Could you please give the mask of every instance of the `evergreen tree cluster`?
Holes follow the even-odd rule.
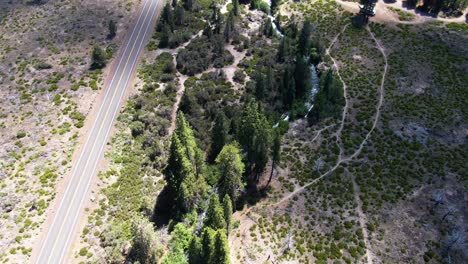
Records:
[[[209,187],[205,181],[206,169],[204,154],[197,146],[192,130],[183,113],[179,112],[177,118],[176,129],[172,136],[168,164],[165,171],[167,186],[174,205],[172,209],[175,219],[185,220],[176,224],[171,234],[170,251],[163,259],[163,263],[230,263],[227,236],[230,228],[234,202],[231,198],[230,194],[238,196],[238,192],[243,188],[242,176],[244,166],[242,162],[240,151],[234,143],[223,146],[216,159],[216,163],[219,168],[220,174],[219,181],[208,191]],[[210,191],[208,208],[203,208],[200,198],[205,198]],[[201,232],[196,232],[199,220],[203,220]],[[223,198],[221,203],[215,186],[219,184],[220,188],[219,194]],[[218,127],[224,130],[224,125]],[[206,210],[206,214],[202,211]]]
[[[231,10],[226,16],[222,16],[219,6],[213,2],[211,3],[208,18],[204,24],[203,31],[203,35],[192,40],[190,44],[179,52],[177,58],[177,68],[181,73],[192,76],[205,70],[212,64],[216,68],[221,68],[232,63],[234,61],[234,57],[225,49],[225,44],[230,42],[234,37],[238,36],[235,25],[236,20],[235,9]]]
[[[311,73],[310,64],[316,64],[320,63],[321,51],[320,45],[312,40],[313,27],[307,20],[300,31],[296,30],[297,25],[293,22],[282,26],[280,22],[280,14],[275,24],[284,34],[279,43],[279,45],[274,53],[260,54],[255,73],[251,76],[255,83],[253,88],[256,99],[264,104],[268,108],[273,111],[283,113],[290,110],[290,117],[303,116],[307,110],[304,105],[304,101],[308,99],[311,88]],[[270,18],[266,18],[261,30],[263,36],[269,38],[273,36],[273,29]],[[276,54],[274,57],[270,54]]]
[[[332,117],[333,118],[337,118],[341,115],[341,111],[345,104],[345,100],[343,92],[343,87],[341,82],[335,76],[332,70],[328,70],[325,75],[321,80],[319,92],[317,93],[314,105],[314,107],[308,117],[311,122],[315,123],[326,118]]]
[[[173,1],[172,5],[168,2],[164,7],[161,14],[156,30],[159,37],[159,47],[162,48],[168,48],[166,47],[174,48],[185,42],[189,39],[191,34],[189,24],[193,22],[192,15],[189,10],[188,12],[181,4]]]
[[[419,9],[430,13],[437,14],[441,11],[449,15],[459,16],[463,14],[463,10],[465,10],[468,6],[468,0],[425,0],[421,1],[415,0],[408,0],[407,3],[409,6],[416,7]]]
[[[179,217],[185,213],[187,213],[193,209],[197,209],[197,204],[206,192],[206,184],[204,176],[204,154],[197,146],[193,132],[184,116],[181,112],[177,117],[177,127],[172,136],[171,141],[168,163],[165,172],[167,182],[167,186],[170,199],[174,200],[172,213],[173,212],[174,216]]]

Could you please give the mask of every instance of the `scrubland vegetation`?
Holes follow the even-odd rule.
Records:
[[[102,178],[111,183],[103,192],[100,208],[93,212],[81,238],[99,255],[99,248],[105,249],[106,262],[137,261],[144,263],[232,263],[282,261],[312,263],[401,262],[444,262],[449,257],[463,260],[465,250],[458,239],[463,221],[454,212],[466,209],[452,193],[455,181],[465,182],[463,140],[444,129],[458,127],[463,113],[462,65],[466,51],[455,51],[449,46],[461,44],[437,37],[439,33],[454,40],[461,34],[451,24],[403,25],[392,27],[371,23],[368,30],[351,27],[351,14],[344,11],[334,2],[317,1],[273,3],[278,31],[274,30],[261,1],[246,5],[202,2],[185,2],[166,5],[147,53],[157,55],[153,62],[146,60],[140,70],[140,78],[146,83],[139,94],[131,99],[119,120],[120,132],[113,141],[113,150],[108,154],[113,166]],[[317,65],[321,80],[312,111],[308,114],[305,105],[311,88],[310,63]],[[429,193],[443,193],[452,210],[442,208]],[[432,80],[422,93],[418,88],[429,70]],[[401,223],[415,232],[405,233],[395,223]],[[430,232],[416,231],[425,229],[424,221],[433,223]],[[435,54],[423,55],[425,44]],[[437,60],[442,60],[447,68],[441,69]],[[409,218],[402,213],[415,211]],[[453,77],[443,79],[444,72]],[[165,48],[159,54],[156,47]]]
[[[116,1],[105,4],[92,1],[41,1],[1,1],[0,6],[0,184],[0,263],[27,263],[50,206],[57,194],[57,182],[69,172],[73,152],[76,146],[80,130],[84,125],[91,107],[101,87],[103,69],[91,69],[92,52],[93,46],[100,47],[100,55],[109,60],[121,40],[107,38],[109,19],[114,19],[115,25],[127,23],[127,16],[132,9],[132,4],[127,1]],[[116,36],[118,29],[114,27]]]
[[[168,2],[163,9],[138,71],[141,88],[127,102],[118,119],[116,132],[106,156],[110,166],[99,175],[101,191],[92,195],[96,207],[86,209],[88,219],[80,237],[80,245],[73,254],[77,263],[361,263],[462,263],[467,257],[465,221],[466,171],[466,73],[468,51],[463,42],[467,35],[466,24],[434,22],[417,25],[406,24],[388,25],[371,22],[365,29],[351,26],[352,14],[345,11],[334,1],[257,1],[231,1],[186,0]],[[52,134],[33,138],[29,130],[12,131],[13,145],[7,155],[16,161],[4,167],[16,182],[16,191],[26,192],[24,168],[42,154],[34,148],[46,149],[53,143],[52,137],[63,135],[75,140],[75,131],[84,125],[86,114],[70,98],[82,89],[99,90],[102,70],[115,48],[108,42],[115,38],[117,20],[102,22],[103,43],[91,43],[86,58],[60,58],[62,65],[81,64],[86,68],[80,76],[70,75],[50,61],[38,58],[16,66],[17,74],[10,78],[18,88],[18,105],[32,105],[36,95],[49,96],[55,108],[60,108],[61,123],[45,122]],[[55,182],[70,161],[70,154],[57,151],[50,155],[58,162],[46,162],[32,171],[40,185],[40,199],[21,209],[13,218],[20,234],[13,239],[18,245],[29,237],[24,231],[39,225],[28,208],[42,215],[52,199]],[[429,2],[420,7],[427,11],[455,15],[467,4],[462,1]],[[38,71],[48,71],[47,77],[30,90],[25,76],[30,65]],[[17,254],[29,254],[30,247],[14,246],[0,256],[4,263]],[[317,69],[320,80],[317,94],[311,96],[311,64]],[[8,214],[15,206],[15,198],[0,189],[0,198],[10,196],[9,203],[0,203],[5,208],[4,219],[12,217]],[[62,49],[44,37],[37,41],[58,57]],[[410,23],[416,14],[391,8],[404,21]],[[11,112],[1,109],[0,128]],[[26,120],[33,113],[26,113],[13,119]],[[7,186],[0,167],[0,185]],[[32,138],[36,147],[28,147],[25,141]]]

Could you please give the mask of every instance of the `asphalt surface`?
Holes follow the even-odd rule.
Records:
[[[115,62],[117,66],[109,73],[106,88],[106,93],[91,129],[87,133],[86,138],[78,159],[72,169],[71,178],[60,201],[51,224],[47,230],[47,234],[41,242],[41,246],[36,259],[31,263],[42,264],[52,264],[71,263],[66,258],[73,236],[78,235],[81,230],[76,230],[76,225],[83,208],[91,184],[96,174],[99,161],[102,157],[107,141],[126,89],[130,85],[132,76],[135,71],[140,53],[146,44],[148,34],[152,33],[157,7],[160,0],[145,0],[141,5],[137,15],[137,20],[123,45]]]

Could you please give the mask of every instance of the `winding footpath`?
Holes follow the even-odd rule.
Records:
[[[340,154],[336,164],[329,170],[310,182],[302,186],[297,188],[292,192],[287,195],[273,205],[276,206],[285,202],[303,191],[308,187],[319,181],[333,172],[343,163],[353,159],[360,154],[364,145],[366,144],[372,133],[375,129],[380,118],[381,109],[384,99],[384,88],[385,80],[388,68],[388,63],[386,54],[384,49],[368,26],[367,30],[376,43],[377,47],[383,56],[385,64],[379,91],[379,100],[376,108],[376,112],[372,127],[367,134],[357,150],[353,154],[348,157],[343,158],[344,149],[341,143],[340,145]],[[343,29],[333,40],[326,53],[332,60],[338,76],[343,85],[343,90],[346,103],[343,110],[343,114],[341,123],[337,133],[337,137],[341,142],[341,134],[349,105],[347,95],[347,86],[340,74],[339,66],[335,58],[331,55],[330,51],[334,44],[342,33],[348,28],[348,23]]]

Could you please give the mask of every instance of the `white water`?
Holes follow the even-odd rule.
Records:
[[[281,37],[283,37],[283,35],[277,27],[277,25],[275,23],[275,18],[273,16],[269,15],[268,16],[271,20],[272,22],[271,23],[273,28],[277,34],[278,35]]]
[[[205,204],[205,208],[201,214],[199,215],[196,227],[194,231],[196,234],[200,234],[201,230],[203,226],[204,220],[206,216],[207,211],[209,206],[209,201],[210,201],[213,194],[218,195],[218,188],[216,183],[212,188],[212,191],[208,198],[208,199],[205,200],[208,204]]]
[[[307,117],[310,112],[313,108],[314,106],[313,102],[315,99],[315,97],[318,92],[320,85],[320,80],[317,73],[316,67],[312,64],[311,63],[310,68],[311,76],[310,81],[312,85],[311,89],[309,93],[308,100],[305,105],[308,109],[308,113],[304,116]]]
[[[271,14],[271,9],[268,15],[268,19],[269,18],[271,19],[271,23],[273,28],[277,34],[278,35],[281,37],[285,36],[281,33],[281,32],[277,27],[275,23],[275,16],[274,18]],[[267,3],[270,9],[271,7],[271,0],[263,0],[263,2]]]
[[[281,119],[284,121],[288,121],[289,119],[289,115],[287,113],[283,113],[285,114],[282,114]],[[277,122],[274,126],[273,124],[273,128],[275,128],[279,126],[279,122]]]

